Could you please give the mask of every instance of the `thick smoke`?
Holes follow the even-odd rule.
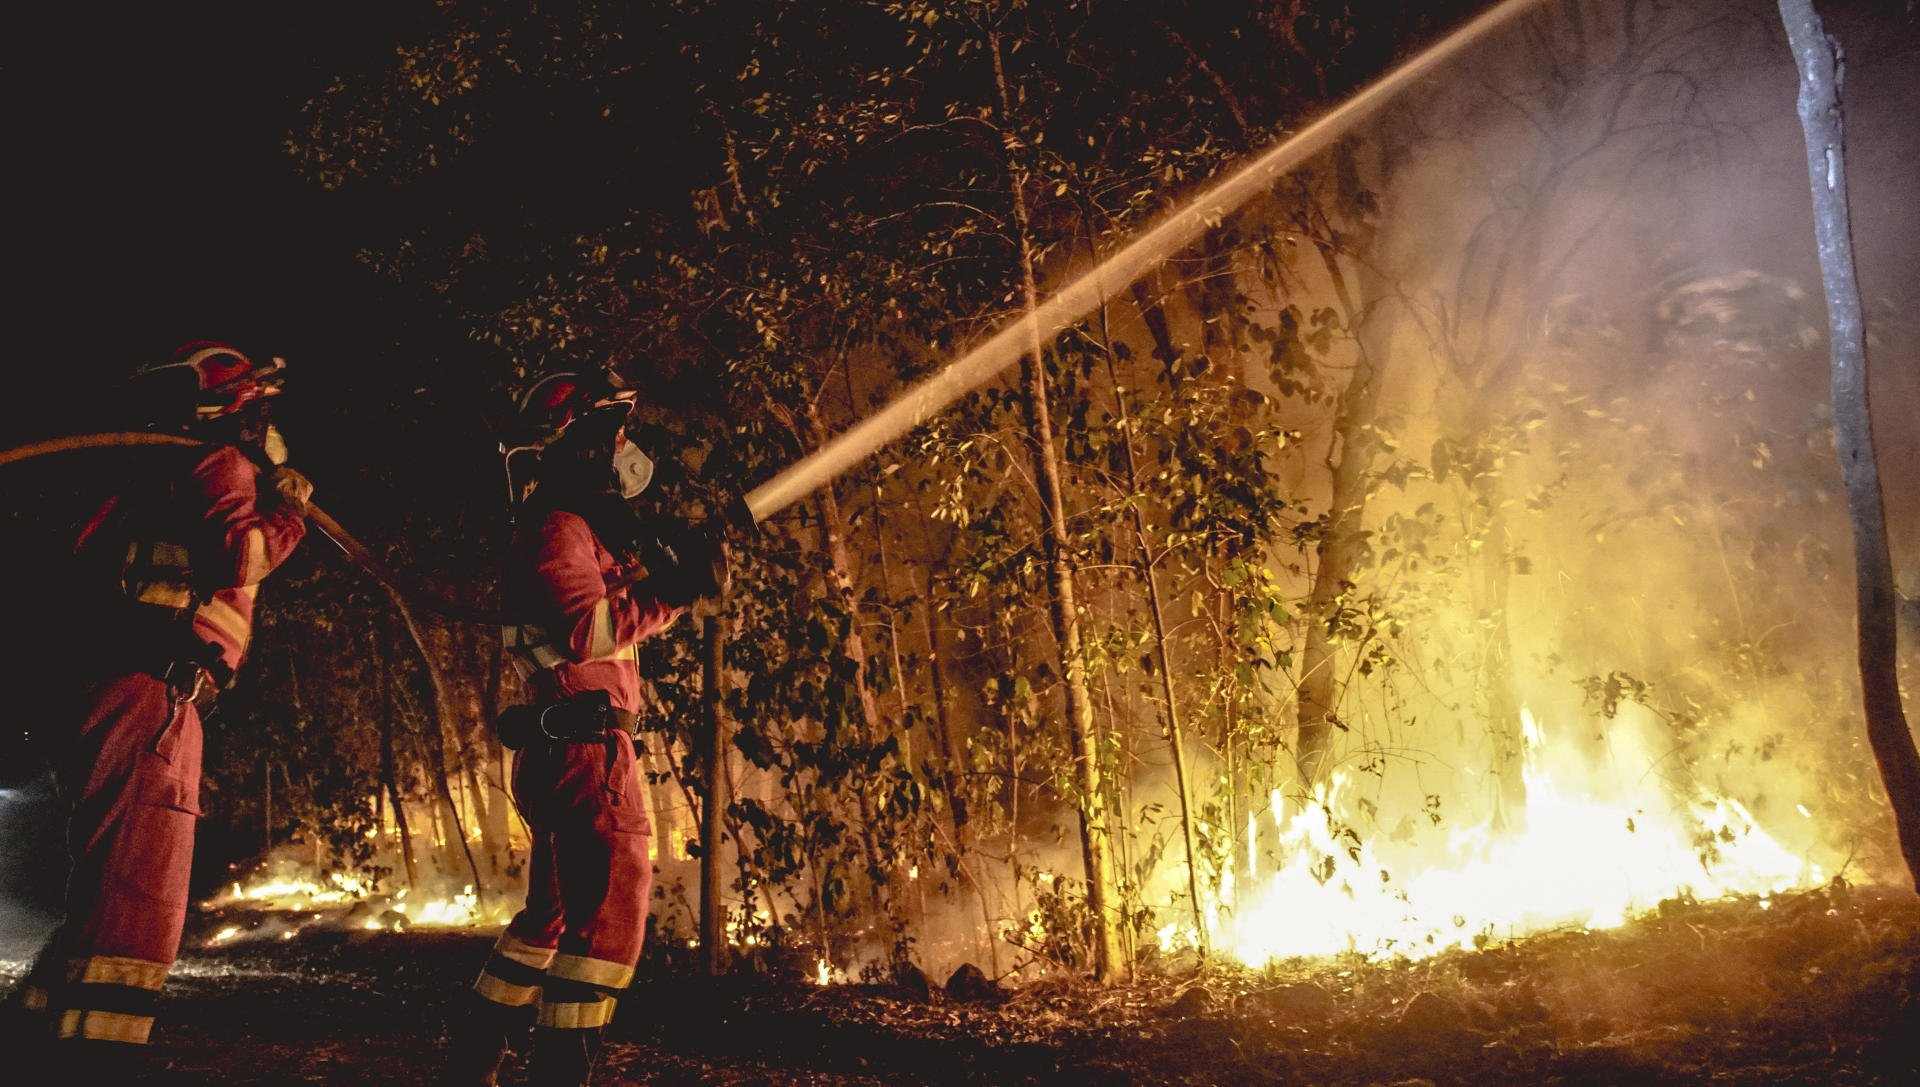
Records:
[[[1667,9],[1659,48],[1629,42],[1617,18],[1573,22],[1570,9],[1466,61],[1373,129],[1361,154],[1383,207],[1367,259],[1382,283],[1368,332],[1386,376],[1378,423],[1391,445],[1365,511],[1377,563],[1353,591],[1405,623],[1382,638],[1394,664],[1348,682],[1340,765],[1359,781],[1376,832],[1417,838],[1438,795],[1442,828],[1496,816],[1501,735],[1498,595],[1503,592],[1514,702],[1536,715],[1556,760],[1577,751],[1596,780],[1660,779],[1682,798],[1702,790],[1739,799],[1780,840],[1854,879],[1888,870],[1888,825],[1859,715],[1849,532],[1829,428],[1825,334],[1791,64],[1767,4]],[[1902,168],[1920,149],[1902,115],[1916,98],[1911,34],[1902,48],[1863,48],[1848,76],[1856,225],[1879,365],[1874,392],[1897,567],[1915,592],[1920,501],[1914,477],[1920,385],[1912,370],[1916,227]],[[1300,480],[1312,496],[1331,423],[1308,413]],[[1491,582],[1487,549],[1507,548],[1505,589]],[[1872,29],[1864,17],[1835,23],[1843,38]]]

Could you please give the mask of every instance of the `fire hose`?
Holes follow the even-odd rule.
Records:
[[[396,571],[378,559],[368,547],[318,505],[308,505],[308,522],[353,564],[374,579],[389,593],[449,619],[486,625],[503,625],[504,617],[497,612],[476,608],[443,598]],[[104,432],[66,436],[23,445],[0,452],[0,467],[49,455],[82,450],[149,446],[199,447],[208,443],[184,436],[149,432]]]
[[[510,621],[502,614],[449,600],[382,562],[363,542],[317,504],[308,504],[307,521],[350,562],[372,578],[397,601],[412,603],[448,619],[484,625],[510,625]],[[94,449],[164,446],[190,448],[205,446],[206,442],[180,435],[150,432],[101,432],[53,438],[0,451],[0,467],[55,454]],[[748,528],[758,522],[745,502],[735,501],[721,515],[727,528]],[[612,578],[606,588],[609,595],[633,584],[646,575],[641,569]]]

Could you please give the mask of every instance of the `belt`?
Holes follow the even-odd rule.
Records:
[[[596,691],[565,700],[517,706],[504,711],[495,723],[496,732],[503,746],[515,750],[541,743],[598,743],[616,731],[637,736],[639,719],[636,713],[611,706],[605,692]]]

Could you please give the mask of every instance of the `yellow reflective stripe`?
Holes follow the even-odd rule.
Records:
[[[605,1026],[612,1018],[616,1001],[610,997],[604,997],[592,1002],[571,1002],[541,1003],[536,1014],[536,1026],[567,1029],[585,1029]]]
[[[574,955],[557,955],[547,969],[551,976],[565,980],[579,982],[602,988],[617,989],[626,987],[634,974],[634,966],[617,962]]]
[[[158,582],[151,582],[141,586],[135,597],[135,602],[170,608],[185,608],[192,603],[192,593],[188,587],[176,583]]]
[[[614,635],[610,600],[604,597],[594,605],[585,655],[588,660],[598,660],[615,654],[620,648],[614,639]]]
[[[58,1028],[58,1037],[62,1039],[75,1038],[137,1044],[147,1043],[154,1021],[152,1017],[105,1011],[76,1009],[63,1012]]]
[[[50,999],[48,991],[40,986],[28,985],[23,987],[20,998],[21,1007],[27,1012],[42,1012],[48,1008]]]
[[[216,598],[206,602],[197,610],[197,616],[231,638],[243,649],[250,639],[251,621],[232,605],[223,600]]]
[[[539,998],[541,990],[539,986],[514,985],[484,971],[476,979],[474,990],[480,996],[496,1004],[512,1007],[522,1007],[534,1004]]]
[[[263,530],[256,527],[247,531],[245,538],[245,550],[240,567],[238,581],[243,586],[252,586],[262,581],[269,572],[267,563],[266,544]]]
[[[507,933],[503,933],[494,948],[495,952],[513,961],[538,969],[546,969],[548,965],[555,957],[556,949],[539,947],[519,940]]]
[[[125,957],[97,956],[72,960],[68,962],[67,978],[70,983],[98,983],[122,985],[147,990],[159,990],[164,984],[170,969],[170,964]]]

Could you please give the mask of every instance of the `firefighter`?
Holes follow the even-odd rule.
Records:
[[[79,692],[66,723],[47,734],[63,801],[69,808],[70,872],[64,919],[11,999],[32,1032],[55,1040],[51,1070],[87,1083],[90,1070],[110,1075],[140,1066],[163,983],[178,953],[187,907],[201,768],[202,718],[217,693],[229,684],[247,651],[259,585],[303,540],[312,485],[285,464],[285,448],[268,419],[268,406],[282,388],[283,361],[259,365],[228,344],[201,340],[182,346],[168,362],[140,370],[134,388],[151,423],[153,405],[178,405],[186,433],[208,444],[153,454],[141,482],[106,502],[76,542],[80,579],[73,608],[90,626],[87,656],[74,673]]]
[[[457,1022],[446,1083],[492,1084],[513,1040],[533,1020],[532,1084],[587,1084],[618,994],[629,983],[641,952],[652,880],[647,792],[636,763],[634,737],[643,704],[636,645],[665,629],[695,600],[716,590],[721,552],[717,540],[683,533],[663,551],[660,529],[647,525],[630,504],[651,481],[653,463],[630,435],[634,397],[567,374],[547,378],[522,398],[523,417],[540,432],[538,483],[523,505],[503,577],[507,615],[517,624],[502,628],[505,644],[535,701],[504,713],[498,725],[503,744],[516,750],[511,789],[533,837],[527,901],[495,945],[474,986],[474,1009]]]

